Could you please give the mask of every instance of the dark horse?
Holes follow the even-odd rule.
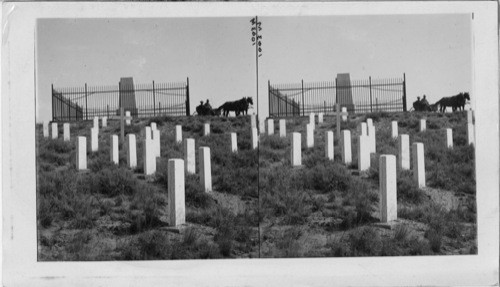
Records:
[[[200,105],[196,107],[196,111],[198,115],[203,116],[219,116],[220,114],[220,109],[213,109],[209,106],[207,106],[201,103]]]
[[[439,104],[440,108],[440,111],[443,112],[445,111],[446,107],[452,107],[453,112],[454,112],[458,109],[459,110],[464,110],[466,100],[470,101],[470,97],[469,93],[465,92],[466,93],[461,93],[457,95],[449,97],[445,97],[441,98],[438,102],[435,103],[435,105]]]
[[[241,112],[243,115],[247,114],[248,110],[250,104],[253,105],[253,101],[251,97],[246,97],[248,98],[243,98],[237,101],[230,102],[226,102],[217,109],[219,110],[223,110],[223,115],[227,117],[230,111],[234,111],[237,117]]]

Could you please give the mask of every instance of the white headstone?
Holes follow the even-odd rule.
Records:
[[[376,153],[376,136],[375,127],[372,125],[367,124],[368,128],[367,126],[369,141],[370,149],[370,153]]]
[[[91,128],[91,151],[94,152],[98,151],[98,129],[94,128]]]
[[[368,170],[370,167],[370,143],[369,138],[370,137],[362,135],[364,136],[358,136],[358,168],[359,172]]]
[[[233,152],[237,152],[238,148],[237,145],[237,134],[235,133],[230,133],[231,137],[231,151]]]
[[[102,122],[102,127],[107,127],[107,117],[103,117],[101,118]]]
[[[52,139],[57,139],[58,137],[58,123],[54,123],[56,122],[52,123]]]
[[[64,141],[70,141],[70,124],[68,123],[64,123],[63,126],[63,137]]]
[[[210,133],[210,125],[209,123],[205,123],[204,126],[204,136],[208,136]]]
[[[175,137],[176,135],[176,141],[177,143],[181,143],[182,141],[182,126],[180,125],[176,125],[176,132]]]
[[[77,170],[83,170],[87,169],[87,148],[86,137],[78,136],[77,144],[76,157],[76,164]]]
[[[280,119],[279,122],[279,131],[280,137],[286,137],[286,120],[284,119]]]
[[[48,122],[44,121],[43,124],[43,134],[44,138],[48,138],[49,136],[49,129]]]
[[[473,124],[473,111],[471,110],[467,110],[467,123]]]
[[[306,129],[306,139],[307,147],[310,148],[314,147],[314,128],[312,124],[307,124]]]
[[[110,146],[110,158],[111,162],[116,163],[114,164],[119,164],[119,152],[118,139],[118,135],[111,135],[110,138],[111,145]]]
[[[152,122],[150,123],[151,129],[152,131],[157,130],[157,123],[156,122]]]
[[[315,113],[310,113],[309,116],[309,123],[314,131],[315,127]]]
[[[258,139],[259,139],[258,137],[257,128],[252,128],[252,134],[251,138],[252,142],[252,149],[257,149],[258,145]]]
[[[135,168],[137,165],[136,138],[135,134],[127,134],[127,162],[130,168]]]
[[[145,139],[152,139],[152,131],[150,126],[145,126],[145,130],[144,128],[145,134]]]
[[[342,130],[341,134],[342,152],[342,162],[347,165],[352,163],[352,159],[351,140],[351,134],[350,130]]]
[[[396,159],[394,155],[381,155],[379,161],[379,202],[380,218],[381,222],[386,223],[397,219],[397,186]]]
[[[212,191],[211,165],[210,148],[208,147],[200,147],[199,150],[199,164],[200,178],[200,182],[206,192],[208,192]]]
[[[410,168],[410,152],[409,135],[405,134],[402,134],[398,136],[398,156],[397,163],[398,169],[407,170],[411,169]]]
[[[184,162],[182,159],[169,159],[168,162],[168,208],[169,210],[168,214],[169,226],[177,226],[185,223],[185,185]]]
[[[196,172],[195,159],[195,139],[191,138],[186,138],[188,139],[184,139],[184,153],[185,169],[186,173],[193,174],[197,173]]]
[[[130,111],[126,111],[125,113],[126,119],[127,117],[126,121],[126,125],[130,125],[131,124],[131,120],[130,119],[131,115]]]
[[[143,167],[145,176],[146,175],[151,175],[155,173],[156,171],[156,164],[155,149],[153,140],[151,139],[146,138],[145,140],[144,138],[143,160],[144,165]]]
[[[453,146],[453,135],[452,130],[451,128],[447,128],[446,131],[446,145],[448,148],[452,148]]]
[[[469,146],[471,144],[475,145],[474,134],[474,125],[470,123],[468,123],[467,126],[467,137]]]
[[[396,121],[392,121],[391,124],[391,135],[393,139],[399,138],[398,137],[398,122]]]
[[[424,119],[420,119],[420,131],[422,132],[426,130],[426,120]]]
[[[256,121],[256,115],[252,114],[251,116],[250,114],[251,122],[251,128],[257,128]]]
[[[346,107],[342,107],[342,113],[344,114],[344,113],[346,114],[347,113],[347,109]],[[342,121],[347,121],[347,117],[348,117],[347,115],[342,115]]]
[[[373,120],[371,118],[367,118],[366,121],[368,127],[373,126]]]
[[[413,175],[414,179],[417,183],[419,188],[420,187],[426,187],[425,169],[424,148],[424,144],[422,143],[414,143],[413,142],[412,147]]]
[[[157,129],[153,129],[155,130],[152,130],[154,150],[155,150],[155,157],[161,157],[161,146],[160,135],[160,131]]]
[[[265,121],[263,119],[259,118],[259,134],[264,134],[265,132]]]
[[[291,165],[294,166],[300,166],[301,164],[301,134],[299,133],[294,132],[292,133],[291,142]]]
[[[93,118],[93,127],[97,129],[98,131],[99,129],[99,116],[98,118],[97,116]]]
[[[273,135],[274,133],[274,121],[272,118],[267,120],[268,131],[268,135]]]
[[[368,135],[367,126],[368,125],[364,122],[362,122],[358,124],[358,134],[361,135]]]
[[[323,122],[324,113],[319,113],[318,116],[318,124],[324,123]]]
[[[326,131],[325,134],[325,157],[329,159],[330,160],[334,160],[334,136],[333,131]]]

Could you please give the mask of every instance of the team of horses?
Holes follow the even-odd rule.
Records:
[[[247,115],[248,111],[250,105],[253,105],[253,101],[251,97],[245,97],[237,101],[230,101],[226,102],[218,108],[213,109],[209,106],[201,104],[196,107],[197,114],[203,116],[220,116],[221,114],[226,117],[228,116],[231,111],[235,112],[235,115],[238,116],[241,114],[243,115]]]
[[[444,112],[447,107],[451,107],[453,112],[463,110],[465,109],[466,100],[470,101],[470,97],[469,93],[465,92],[464,94],[463,92],[454,96],[441,98],[440,100],[433,104],[424,103],[421,101],[416,101],[412,104],[415,111],[437,111]]]

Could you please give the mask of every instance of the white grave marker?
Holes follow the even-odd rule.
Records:
[[[208,192],[212,191],[212,186],[211,167],[210,148],[208,147],[200,147],[199,150],[199,164],[200,178],[200,182],[206,192]]]
[[[125,113],[126,121],[126,125],[130,125],[131,123],[131,115],[130,111],[126,111]]]
[[[152,122],[150,123],[151,129],[152,131],[157,130],[157,123],[156,122]]]
[[[58,137],[58,123],[52,123],[52,139],[57,139]]]
[[[342,121],[347,121],[347,116],[348,118],[347,113],[347,109],[346,107],[342,107],[342,115],[343,113],[342,117]]]
[[[453,146],[453,135],[452,130],[451,128],[447,128],[446,131],[446,145],[448,148],[452,148]]]
[[[398,169],[407,170],[411,169],[410,168],[410,152],[409,135],[405,134],[402,134],[398,136],[398,154],[397,165]]]
[[[176,125],[176,135],[175,133],[176,141],[177,143],[181,143],[182,141],[182,126],[180,125]]]
[[[76,164],[77,170],[83,170],[87,169],[87,148],[86,137],[78,136],[77,144],[76,157]]]
[[[286,137],[286,120],[284,119],[280,119],[279,122],[279,131],[280,137]]]
[[[94,128],[91,128],[91,151],[94,152],[98,151],[98,129]]]
[[[44,121],[43,124],[43,136],[44,138],[48,138],[49,136],[49,129],[48,122]]]
[[[333,131],[326,131],[325,134],[325,157],[329,159],[330,160],[334,160],[334,136]]]
[[[102,123],[102,127],[107,127],[107,117],[102,117],[101,119]]]
[[[420,119],[420,132],[422,132],[426,130],[426,119]]]
[[[380,218],[381,222],[386,223],[397,219],[397,189],[396,166],[396,159],[394,155],[381,155],[379,161],[379,202]]]
[[[127,162],[130,168],[134,168],[137,166],[136,137],[134,134],[127,134]]]
[[[474,144],[474,125],[470,123],[468,123],[467,126],[467,134],[468,144]]]
[[[342,144],[342,162],[347,165],[352,163],[352,159],[351,140],[351,134],[350,130],[342,130],[341,134]]]
[[[370,167],[370,144],[369,137],[364,135],[362,136],[358,136],[358,169],[360,172],[368,170]]]
[[[184,140],[184,153],[185,169],[186,173],[193,174],[197,173],[196,172],[195,159],[195,139],[191,138],[188,138]]]
[[[251,121],[251,128],[257,128],[256,121],[256,116],[257,115],[254,114],[250,115]]]
[[[208,136],[210,133],[210,125],[209,123],[205,123],[204,126],[204,136]]]
[[[256,149],[258,146],[258,139],[259,139],[258,137],[257,128],[252,128],[252,134],[251,138],[252,142],[252,149]]]
[[[70,124],[68,123],[64,123],[63,126],[63,137],[64,141],[70,141]]]
[[[398,137],[398,122],[396,121],[392,121],[391,124],[391,135],[393,139],[399,138]]]
[[[467,110],[467,123],[473,124],[473,111],[471,110]]]
[[[168,205],[169,213],[168,211],[169,225],[172,226],[177,226],[185,223],[185,185],[184,162],[182,159],[169,159],[168,162]]]
[[[273,119],[269,119],[267,120],[268,124],[268,135],[273,135],[274,133],[274,121]]]
[[[367,136],[368,134],[367,128],[367,124],[364,122],[362,122],[358,124],[358,131],[359,135]]]
[[[301,164],[301,134],[299,133],[294,132],[292,133],[291,142],[291,165],[294,166],[300,166]]]
[[[152,139],[152,131],[150,126],[145,126],[144,132],[145,131],[144,135],[145,139]]]
[[[315,113],[310,113],[309,116],[309,123],[314,131],[315,127]]]
[[[98,131],[99,129],[99,116],[98,118],[97,116],[93,118],[93,127],[97,129]]]
[[[259,118],[259,134],[264,134],[265,132],[265,121],[263,119]]]
[[[314,147],[314,128],[312,124],[307,124],[306,129],[306,136],[307,147],[310,148]]]
[[[373,120],[371,118],[367,118],[366,121],[368,128],[371,126],[373,126]]]
[[[424,148],[424,144],[422,143],[413,143],[412,146],[412,152],[413,158],[412,156],[413,166],[413,176],[418,185],[418,187],[426,187],[425,169]]]
[[[143,157],[144,169],[144,174],[147,175],[151,175],[155,173],[156,171],[156,163],[155,150],[154,143],[152,139],[145,138],[144,140]]]
[[[110,158],[111,162],[116,163],[114,164],[119,164],[119,152],[118,139],[118,135],[111,135],[110,138],[111,145],[110,146]]]
[[[231,135],[231,151],[233,152],[237,152],[238,149],[237,144],[237,135],[238,134],[234,133],[229,134]]]
[[[323,122],[324,113],[319,113],[318,116],[318,124],[324,123]]]

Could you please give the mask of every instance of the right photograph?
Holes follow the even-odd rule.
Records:
[[[259,255],[266,258],[453,255],[478,254],[477,240],[475,120],[474,67],[474,14],[452,14],[416,15],[258,17],[259,40],[256,51],[258,97],[259,161]]]

